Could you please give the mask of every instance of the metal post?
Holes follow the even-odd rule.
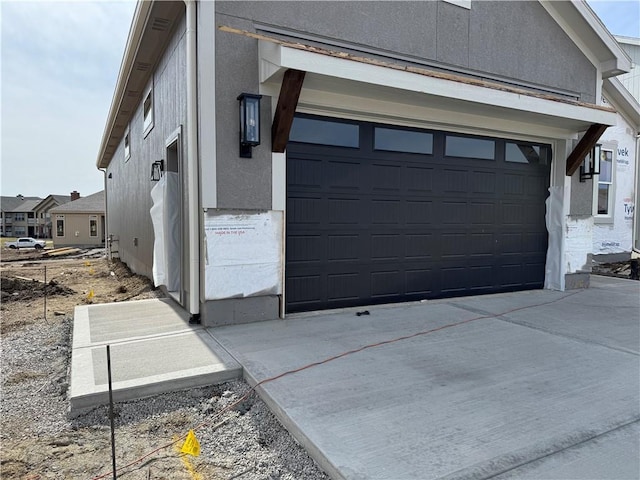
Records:
[[[47,319],[47,292],[46,288],[47,284],[47,275],[46,270],[47,268],[45,264],[44,269],[44,318],[45,322]]]
[[[108,381],[109,395],[109,413],[111,433],[112,466],[113,475],[113,479],[117,480],[116,467],[115,440],[114,417],[113,406],[112,383],[111,367],[110,350],[110,346],[108,345],[106,346],[107,358]]]

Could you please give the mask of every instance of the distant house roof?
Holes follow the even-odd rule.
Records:
[[[34,200],[39,200],[37,201],[43,200],[38,197],[20,197],[2,196],[0,199],[0,206],[3,211],[7,212],[11,212],[15,210],[18,206],[23,205],[25,201]]]
[[[29,212],[34,210],[37,205],[41,202],[41,199],[36,199],[34,200],[26,200],[17,205],[13,210],[10,211],[14,212]]]
[[[71,201],[71,196],[69,195],[59,195],[51,194],[50,197],[54,200],[60,205],[67,203]]]
[[[104,190],[85,197],[72,201],[51,209],[50,213],[84,213],[105,212],[105,199]]]

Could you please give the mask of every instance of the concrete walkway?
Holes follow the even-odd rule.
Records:
[[[286,320],[216,328],[211,333],[243,365],[245,377],[252,383],[361,347],[432,330],[446,328],[364,350],[262,385],[258,390],[280,420],[334,479],[411,479],[560,478],[637,479],[639,474],[640,368],[640,282],[593,276],[591,289],[571,292],[536,291],[367,308],[371,315],[356,315],[357,309],[292,316]]]
[[[197,325],[188,325],[188,315],[170,299],[151,299],[139,301],[81,306],[75,308],[72,356],[70,396],[71,413],[74,414],[91,407],[108,404],[108,378],[106,356],[106,345],[110,345],[114,401],[127,400],[191,387],[223,382],[241,376],[242,368],[215,340],[206,329]]]

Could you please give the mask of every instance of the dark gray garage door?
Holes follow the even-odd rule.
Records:
[[[287,149],[286,303],[288,312],[302,311],[540,288],[543,284],[547,242],[545,207],[550,174],[550,146],[510,140],[413,129],[300,115],[296,117]]]

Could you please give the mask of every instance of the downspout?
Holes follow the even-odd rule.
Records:
[[[104,191],[105,206],[104,204],[105,211],[104,214],[105,216],[104,227],[105,249],[107,256],[108,260],[112,260],[111,251],[111,244],[108,237],[108,202],[107,175],[106,168],[97,168],[103,173]]]
[[[197,137],[198,133],[197,102],[197,69],[196,0],[183,0],[186,7],[186,67],[187,121],[186,137],[187,149],[187,170],[188,252],[189,263],[188,268],[188,311],[194,317],[199,317],[200,268],[199,251],[200,224],[199,219],[199,187],[198,174],[199,170]]]

